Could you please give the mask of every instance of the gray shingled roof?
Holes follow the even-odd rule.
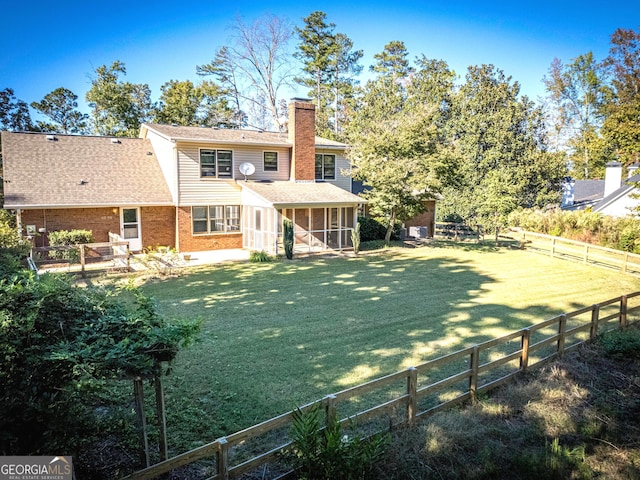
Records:
[[[138,205],[173,205],[171,195],[149,140],[138,138],[122,138],[113,143],[111,138],[67,135],[54,135],[55,140],[47,140],[48,134],[2,132],[2,148],[3,152],[5,208],[70,207],[84,207]]]
[[[286,132],[271,132],[251,130],[235,129],[226,129],[201,127],[178,126],[155,124],[143,124],[141,130],[147,129],[153,131],[169,140],[188,142],[204,142],[236,144],[245,144],[279,146],[284,146],[289,147],[292,145]],[[345,148],[346,144],[315,136],[316,147],[326,147]]]
[[[622,186],[604,198],[594,206],[594,211],[598,212],[615,202],[629,193],[636,188],[636,184],[640,181],[640,174],[636,174],[624,180]]]
[[[368,203],[364,199],[332,184],[321,182],[303,182],[275,181],[273,182],[238,182],[241,187],[252,192],[273,205],[274,207],[279,208],[290,206],[318,206],[356,204]]]

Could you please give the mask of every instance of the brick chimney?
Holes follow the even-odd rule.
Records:
[[[292,142],[291,177],[292,181],[315,181],[315,105],[308,99],[293,98],[289,105],[289,121],[288,138]]]

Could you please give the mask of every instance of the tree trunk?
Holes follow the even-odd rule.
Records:
[[[396,217],[395,212],[396,211],[392,211],[392,212],[386,234],[385,235],[385,245],[389,245],[391,236],[393,232]]]

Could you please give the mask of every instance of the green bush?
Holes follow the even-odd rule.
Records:
[[[545,211],[537,209],[519,209],[511,213],[508,218],[509,224],[514,227],[520,227],[525,230],[582,241],[631,252],[640,253],[640,219],[633,217],[624,217],[620,218],[607,216],[587,210],[581,211],[566,211],[555,209]]]
[[[263,250],[261,251],[252,251],[249,258],[250,262],[256,263],[260,263],[269,262],[273,261],[273,257]]]
[[[387,228],[381,221],[372,217],[359,217],[357,222],[361,225],[360,232],[360,242],[367,242],[377,240],[384,240]],[[400,237],[401,223],[396,223],[390,240],[398,240]]]
[[[58,231],[53,231],[48,234],[49,244],[53,247],[59,247],[72,246],[80,244],[94,243],[92,231],[84,230],[73,230],[69,231],[65,230],[60,230]],[[54,259],[62,259],[74,262],[79,261],[79,250],[76,248],[68,248],[70,249],[56,250],[52,250],[50,253],[50,257]]]
[[[598,341],[607,355],[619,359],[627,359],[640,358],[640,331],[636,328],[628,328],[624,330],[617,329],[602,334],[598,337]]]
[[[23,271],[9,278],[0,279],[0,395],[0,455],[35,455],[59,451],[80,453],[83,443],[98,437],[94,407],[87,399],[87,392],[94,390],[102,380],[112,378],[129,378],[136,375],[148,376],[153,373],[159,361],[172,359],[180,346],[185,345],[198,330],[198,322],[177,322],[168,324],[158,316],[150,300],[131,287],[119,290],[92,287],[84,288],[73,285],[70,278],[60,275],[44,274],[39,279],[29,272]]]
[[[286,258],[290,260],[293,258],[294,238],[294,229],[292,221],[286,218],[283,221],[283,241],[285,252]]]

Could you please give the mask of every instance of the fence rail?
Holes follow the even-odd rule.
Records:
[[[80,272],[84,277],[88,264],[112,261],[112,268],[118,268],[129,271],[130,267],[130,259],[129,242],[114,234],[109,233],[109,242],[103,242],[72,245],[41,247],[35,247],[31,248],[29,266],[37,271],[39,267],[48,266],[53,268],[63,266],[70,268],[75,265],[80,266]]]
[[[525,231],[520,231],[520,242],[522,247],[552,256],[580,262],[582,263],[617,269],[625,273],[640,274],[640,255],[628,252],[549,235]]]
[[[484,233],[482,225],[470,225],[463,223],[441,222],[436,222],[434,226],[434,236],[447,238],[456,240],[464,240],[468,238],[472,238],[478,241],[484,238]]]
[[[343,390],[301,407],[303,411],[314,406],[323,406],[327,420],[339,417],[341,424],[355,419],[364,426],[370,420],[383,418],[385,429],[402,424],[411,424],[414,420],[467,401],[475,401],[478,395],[502,384],[533,367],[554,359],[592,339],[601,331],[627,327],[629,314],[640,311],[640,291],[611,299],[545,320],[537,324],[511,333],[449,354],[419,365]],[[290,427],[293,411],[279,416],[169,459],[125,477],[129,480],[151,479],[180,467],[205,459],[209,459],[212,479],[225,479],[234,478],[277,460],[278,452],[291,444],[285,427]],[[275,433],[275,442],[250,456],[233,463],[231,450],[245,448],[252,439]],[[369,393],[386,393],[388,398],[360,410],[358,399]],[[285,478],[293,472],[281,470],[274,478]]]

